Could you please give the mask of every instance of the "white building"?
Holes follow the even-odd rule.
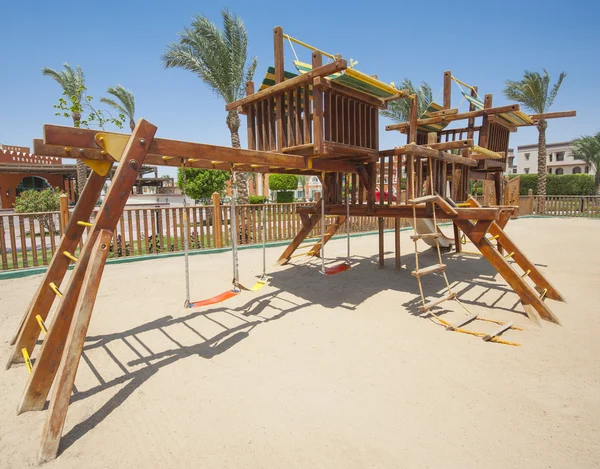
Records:
[[[507,152],[507,161],[506,174],[517,174],[517,167],[515,164],[515,158],[514,149],[509,148]]]
[[[547,144],[547,170],[549,174],[595,174],[584,161],[574,159],[572,151],[572,141]],[[519,174],[537,174],[538,168],[538,144],[531,144],[517,147],[517,168]]]

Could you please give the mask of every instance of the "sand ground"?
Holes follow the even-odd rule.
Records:
[[[408,231],[402,233],[403,270],[394,270],[393,234],[386,234],[386,266],[380,270],[376,264],[377,236],[352,238],[354,269],[329,278],[318,274],[316,261],[274,268],[270,285],[255,293],[245,293],[225,303],[197,310],[184,310],[183,257],[107,266],[79,369],[58,459],[46,465],[49,469],[62,468],[441,468],[547,468],[598,467],[600,463],[600,221],[582,219],[521,219],[510,222],[507,231],[567,298],[568,303],[548,302],[563,324],[535,326],[523,315],[516,296],[484,259],[446,255],[449,279],[466,306],[486,317],[513,321],[527,330],[506,332],[504,338],[523,344],[517,347],[486,343],[475,337],[448,331],[418,313],[418,288],[410,274],[415,262]],[[47,412],[14,413],[27,377],[22,365],[0,372],[0,468],[35,467],[40,433]],[[4,365],[9,351],[8,342],[41,278],[37,276],[0,282],[0,360]],[[191,256],[192,300],[208,297],[227,289],[231,276],[231,253]],[[240,251],[242,280],[250,283],[261,270],[261,249]],[[424,288],[433,298],[444,290],[441,276],[427,276]],[[452,322],[465,314],[454,301],[439,313]],[[338,240],[328,245],[327,256],[343,255],[346,241]],[[283,248],[268,248],[268,265],[272,265]],[[494,326],[476,321],[469,329],[489,332]],[[435,263],[434,254],[423,246],[423,262]]]

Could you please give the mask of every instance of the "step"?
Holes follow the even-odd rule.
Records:
[[[428,203],[437,201],[439,196],[435,195],[428,195],[430,196],[425,196],[412,199],[408,200],[408,203],[414,205],[424,203]]]
[[[423,234],[413,235],[409,237],[413,240],[428,239],[435,239],[440,237],[442,233],[425,233]]]
[[[496,336],[509,329],[513,326],[514,322],[508,322],[504,324],[499,328],[490,334],[486,335],[483,339],[485,341],[489,341]]]
[[[453,292],[450,293],[442,297],[436,299],[424,305],[419,307],[419,309],[423,311],[427,311],[435,306],[439,305],[440,304],[445,301],[454,299],[457,295]]]
[[[412,271],[411,274],[416,277],[419,277],[433,273],[445,270],[446,266],[445,264],[436,264],[424,268]]]
[[[450,325],[446,327],[446,330],[451,331],[458,329],[474,320],[478,318],[478,313],[474,313],[463,319],[457,323],[453,324]]]

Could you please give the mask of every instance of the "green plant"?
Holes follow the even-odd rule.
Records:
[[[181,68],[190,71],[201,78],[211,89],[228,103],[238,100],[245,95],[245,84],[253,78],[257,63],[256,56],[248,61],[247,53],[248,43],[247,33],[242,20],[236,15],[225,9],[221,12],[223,23],[223,31],[205,17],[197,16],[192,20],[192,24],[179,34],[179,41],[167,45],[167,49],[161,58],[164,68]],[[240,148],[239,128],[241,123],[237,110],[232,110],[227,113],[226,123],[230,131],[233,148]],[[248,203],[247,175],[242,172],[236,172],[236,186],[240,202]]]
[[[13,210],[17,213],[37,213],[32,217],[39,220],[41,225],[45,226],[47,231],[50,232],[49,219],[47,212],[55,212],[59,210],[60,206],[60,201],[59,197],[62,192],[57,188],[47,188],[41,191],[33,190],[28,190],[24,191],[16,197]]]
[[[595,193],[594,177],[586,174],[564,175],[547,174],[546,195],[591,195]],[[530,189],[534,195],[537,195],[537,186],[538,174],[524,174],[518,176],[520,179],[520,195],[528,195]]]
[[[297,189],[298,185],[298,176],[289,174],[269,174],[269,189],[273,191],[293,191]]]
[[[431,86],[424,81],[417,89],[409,79],[405,78],[400,85],[400,89],[407,89],[411,95],[415,93],[418,97],[418,117],[421,117],[427,110],[433,99]],[[391,101],[388,105],[388,109],[380,111],[381,115],[390,119],[396,122],[405,122],[409,120],[409,116],[412,100],[408,98]]]
[[[290,203],[294,202],[294,192],[292,191],[280,191],[276,192],[276,199],[277,203]]]
[[[117,98],[118,102],[111,98],[102,97],[100,101],[119,111],[119,115],[126,116],[129,120],[129,125],[132,132],[135,127],[135,99],[132,92],[126,89],[121,85],[117,85],[117,87],[111,87],[107,89],[107,93]]]
[[[593,172],[595,170],[595,182],[594,180],[595,188],[594,187],[595,193],[600,193],[600,132],[593,136],[586,136],[575,139],[573,143],[573,155],[575,159],[579,159],[585,161]]]
[[[248,199],[250,204],[263,204],[268,200],[268,196],[254,195],[250,195]]]
[[[549,111],[555,99],[562,82],[566,76],[566,72],[561,72],[556,83],[550,89],[550,76],[544,68],[543,75],[538,72],[525,71],[521,80],[517,81],[507,80],[504,91],[504,95],[510,100],[519,102],[532,112],[538,114],[543,114]],[[546,145],[546,136],[547,122],[544,118],[537,121],[538,137],[538,170],[537,191],[539,195],[546,195],[546,185],[547,177],[546,160],[547,156]]]
[[[185,194],[191,198],[205,202],[210,202],[214,191],[223,196],[226,188],[226,183],[230,178],[230,173],[226,171],[202,169],[190,168],[185,168],[186,178],[186,186],[183,185],[183,173],[181,167],[178,170],[178,186],[185,191]]]

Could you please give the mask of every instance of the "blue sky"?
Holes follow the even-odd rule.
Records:
[[[388,82],[399,82],[406,76],[415,82],[428,81],[436,94],[441,90],[443,70],[449,70],[468,83],[478,85],[481,93],[493,93],[495,106],[507,103],[501,93],[505,78],[518,79],[525,69],[538,70],[546,68],[554,78],[563,70],[568,73],[552,111],[577,109],[578,117],[551,121],[547,141],[561,141],[600,131],[596,110],[600,107],[600,93],[598,88],[600,35],[596,33],[600,12],[600,5],[590,0],[574,0],[567,2],[529,0],[493,2],[374,2],[370,4],[332,1],[266,2],[118,1],[89,2],[79,1],[30,2],[7,0],[0,7],[0,143],[29,146],[33,138],[41,136],[43,123],[69,124],[69,120],[54,116],[53,106],[61,95],[58,84],[41,74],[42,67],[61,68],[63,63],[82,66],[86,75],[88,94],[100,98],[107,87],[121,84],[135,93],[138,118],[143,117],[157,125],[159,137],[226,145],[230,145],[229,133],[225,125],[224,103],[190,72],[162,68],[160,59],[166,44],[177,39],[177,35],[195,14],[204,14],[220,25],[220,9],[227,6],[243,18],[249,34],[250,54],[259,57],[255,81],[261,80],[267,66],[272,64],[272,29],[279,24],[288,33],[329,52],[359,61],[358,69]],[[511,136],[511,147],[538,141],[536,128],[526,128]],[[384,132],[385,119],[381,119],[381,147],[388,148],[404,143],[404,137],[396,132]],[[457,104],[459,90],[455,86],[453,105]],[[290,47],[286,45],[286,58],[292,58]]]

